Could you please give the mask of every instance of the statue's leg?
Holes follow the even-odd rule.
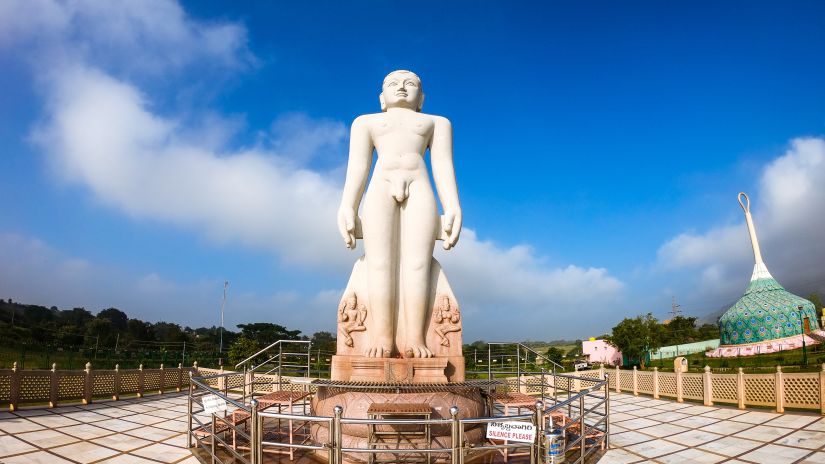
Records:
[[[434,196],[428,180],[414,180],[409,187],[411,193],[401,208],[400,223],[400,259],[402,294],[404,299],[404,312],[406,332],[404,338],[407,344],[404,348],[404,357],[432,357],[433,353],[427,348],[425,340],[425,328],[428,316],[430,273],[438,215]]]
[[[367,285],[369,296],[369,306],[367,316],[371,321],[368,332],[369,342],[364,353],[366,357],[390,357],[393,351],[395,335],[393,313],[396,306],[397,272],[396,272],[398,205],[389,193],[385,182],[378,181],[372,183],[366,194],[362,221],[363,239],[367,269]]]

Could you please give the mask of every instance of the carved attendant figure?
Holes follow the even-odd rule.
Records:
[[[341,326],[342,333],[345,338],[345,345],[352,347],[354,342],[350,332],[359,332],[367,330],[364,324],[367,311],[364,305],[357,306],[357,299],[354,294],[347,298],[343,299],[339,307],[338,321],[346,323]]]
[[[382,113],[361,115],[352,123],[348,166],[342,201],[338,213],[338,227],[347,247],[355,248],[357,232],[363,231],[368,286],[369,316],[368,344],[363,355],[370,357],[390,357],[395,351],[395,322],[401,307],[406,329],[407,346],[399,348],[406,357],[432,357],[433,353],[426,346],[424,333],[427,320],[430,291],[430,270],[435,239],[444,237],[444,248],[449,249],[456,244],[461,230],[462,220],[452,157],[452,128],[447,118],[420,113],[424,98],[419,77],[410,71],[394,71],[384,79],[380,98]],[[436,199],[431,186],[424,158],[427,148],[430,152],[434,182],[445,214],[439,221]],[[373,149],[378,154],[370,185],[366,187],[373,158]],[[357,215],[363,195],[365,199],[362,222]]]
[[[434,311],[434,320],[437,325],[435,331],[441,339],[441,346],[450,346],[449,340],[446,336],[447,333],[460,331],[462,327],[458,325],[460,318],[460,312],[458,306],[452,305],[449,296],[444,295],[439,298],[440,300]]]

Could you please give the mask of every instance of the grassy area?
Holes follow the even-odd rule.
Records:
[[[182,362],[186,367],[196,360],[202,367],[211,367],[218,365],[214,353],[187,352],[184,359],[183,352],[175,351],[166,351],[141,352],[121,351],[116,352],[99,350],[67,351],[32,350],[25,348],[17,348],[0,347],[0,369],[10,369],[16,361],[20,369],[50,369],[55,362],[59,370],[77,370],[84,369],[87,362],[92,364],[93,369],[113,369],[117,363],[121,369],[136,369],[142,363],[145,368],[158,368],[162,363],[166,367],[176,367]]]
[[[689,363],[689,369],[693,372],[701,372],[707,364],[715,371],[722,369],[730,369],[735,372],[741,366],[745,372],[769,372],[779,365],[783,366],[783,371],[806,372],[813,372],[820,371],[825,360],[825,348],[821,345],[815,345],[807,348],[807,366],[803,366],[803,349],[798,349],[769,354],[731,358],[707,358],[703,352],[685,356]],[[659,360],[654,358],[646,368],[651,369],[655,366],[662,370],[673,371],[673,358]]]

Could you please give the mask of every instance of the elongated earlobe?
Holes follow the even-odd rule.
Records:
[[[417,112],[421,112],[422,110],[425,96],[423,92],[420,95],[419,102],[418,100]]]
[[[387,111],[387,107],[383,93],[383,92],[379,94],[380,107],[382,112],[386,112]]]

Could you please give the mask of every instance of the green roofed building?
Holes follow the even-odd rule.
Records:
[[[744,211],[755,258],[755,264],[751,280],[743,296],[718,319],[721,346],[707,356],[734,356],[760,354],[802,347],[802,335],[819,329],[815,306],[810,301],[786,291],[771,275],[762,259],[761,252],[749,208],[750,204],[748,196],[743,193],[739,193],[739,203]],[[813,339],[806,337],[806,343],[811,344],[818,343]]]

